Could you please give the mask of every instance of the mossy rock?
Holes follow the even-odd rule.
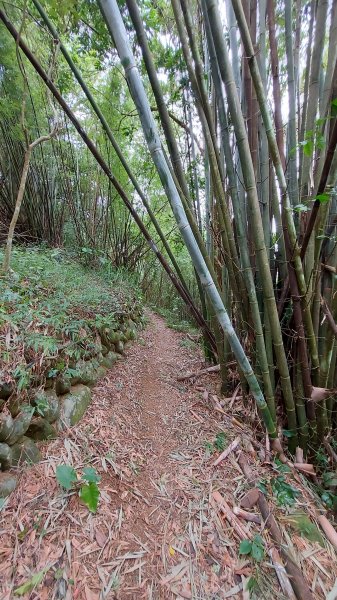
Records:
[[[102,365],[100,365],[97,369],[97,376],[98,380],[99,380],[105,377],[107,369]]]
[[[14,388],[13,383],[9,383],[5,382],[0,379],[0,399],[2,400],[6,400],[10,397],[13,392]]]
[[[12,446],[25,434],[28,429],[31,422],[33,413],[33,409],[29,406],[25,406],[25,410],[22,411],[13,421],[13,427],[9,437],[6,441],[8,445]]]
[[[67,377],[63,375],[59,375],[61,376],[58,376],[55,382],[55,390],[57,395],[63,395],[69,392],[71,387],[71,382],[70,377]]]
[[[0,473],[0,498],[5,498],[11,494],[15,489],[17,485],[17,478],[11,473]]]
[[[128,328],[126,331],[125,335],[127,340],[130,341],[135,339],[136,337],[136,332],[135,328]]]
[[[46,378],[44,385],[44,388],[45,390],[53,388],[55,384],[55,379],[50,377],[51,378]]]
[[[40,415],[50,423],[54,423],[58,418],[60,413],[59,402],[55,389],[48,389],[46,390],[41,390],[35,394],[31,401],[34,406],[39,406],[39,411]]]
[[[18,465],[27,462],[33,464],[38,463],[41,459],[41,454],[38,448],[33,440],[28,437],[24,436],[14,444],[11,449],[12,451],[12,465]]]
[[[118,359],[118,354],[114,353],[115,352],[110,351],[107,355],[102,357],[101,364],[101,366],[105,367],[107,369],[111,369],[113,365]]]
[[[102,342],[107,348],[111,348],[113,344],[114,344],[120,340],[120,332],[115,330],[116,329],[109,328],[105,328],[101,330],[101,334]]]
[[[1,415],[0,413],[0,442],[4,442],[5,441],[9,438],[12,431],[14,422],[12,416],[9,414],[2,413]]]
[[[93,386],[97,383],[98,377],[97,370],[93,364],[89,361],[80,360],[76,364],[75,371],[76,369],[76,374],[72,379],[71,377],[71,382],[72,386],[77,384],[81,384],[89,386]]]
[[[118,342],[113,345],[115,345],[115,349],[117,353],[123,355],[124,353],[124,343],[122,341],[118,341]]]
[[[14,392],[7,402],[7,407],[11,414],[13,418],[17,417],[20,413],[22,403],[22,399],[15,393]]]
[[[38,441],[48,440],[49,439],[53,439],[57,437],[57,433],[55,429],[45,418],[39,417],[34,417],[31,422],[26,434],[28,437]]]
[[[12,465],[12,450],[10,446],[8,444],[4,443],[0,443],[0,467],[2,471],[6,471],[10,469]]]
[[[85,412],[91,401],[91,392],[90,388],[82,384],[78,384],[71,387],[70,392],[60,398],[61,402],[61,410],[59,422],[60,428],[69,427],[75,425],[81,419]]]

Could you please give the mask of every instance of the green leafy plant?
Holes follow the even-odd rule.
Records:
[[[271,479],[271,485],[273,493],[276,498],[277,502],[280,506],[292,506],[295,502],[300,493],[296,488],[287,483],[283,474]]]
[[[226,436],[224,432],[221,432],[217,434],[215,439],[214,446],[217,451],[221,452],[225,449],[226,445]]]
[[[90,511],[96,513],[100,494],[98,485],[100,478],[95,469],[91,467],[86,467],[83,471],[82,476],[79,478],[74,468],[69,465],[58,465],[56,469],[56,478],[58,482],[64,489],[78,491],[78,494],[82,502],[88,507]]]
[[[206,450],[209,454],[212,454],[217,451],[221,452],[225,449],[226,445],[226,434],[223,432],[219,432],[216,436],[214,442],[206,441],[204,445]]]
[[[257,562],[261,562],[265,555],[265,547],[263,539],[260,535],[256,534],[252,540],[246,539],[242,540],[239,547],[239,555],[247,555],[251,556],[251,558]]]
[[[36,413],[40,415],[42,417],[44,417],[47,410],[48,410],[49,406],[47,401],[46,398],[38,396],[35,401],[35,406],[34,408]]]

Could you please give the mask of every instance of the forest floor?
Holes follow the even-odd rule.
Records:
[[[223,449],[238,437],[241,451],[256,476],[267,482],[276,471],[264,451],[264,443],[254,449],[251,444],[252,430],[247,420],[248,411],[235,396],[220,401],[217,395],[218,377],[213,373],[183,382],[176,381],[179,374],[204,367],[200,348],[184,334],[168,328],[160,317],[150,314],[149,323],[138,339],[127,351],[126,359],[117,363],[94,390],[93,401],[85,416],[77,426],[60,434],[59,438],[42,445],[43,461],[22,471],[19,484],[0,514],[0,599],[5,600],[17,597],[15,590],[38,573],[37,587],[23,596],[32,600],[72,599],[77,600],[131,599],[162,600],[170,599],[215,600],[226,598],[284,598],[275,573],[275,566],[268,554],[272,547],[268,531],[261,525],[240,520],[241,528],[226,518],[219,494],[232,509],[248,491],[249,485],[238,464],[234,450],[217,467],[213,464]],[[336,553],[328,542],[310,541],[282,524],[284,539],[310,585],[314,598],[326,598],[337,578]],[[55,478],[56,465],[73,465],[79,473],[86,466],[93,466],[101,476],[99,508],[96,514],[90,513],[75,493],[62,491]],[[293,481],[297,487],[296,509],[311,515],[313,496],[303,477],[297,474]],[[256,534],[262,535],[262,555],[255,561],[250,555],[239,556],[239,542]],[[280,524],[289,511],[281,508],[271,499],[271,507]]]

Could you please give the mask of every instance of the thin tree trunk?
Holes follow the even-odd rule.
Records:
[[[49,135],[41,136],[27,146],[24,156],[24,161],[20,183],[15,205],[14,212],[9,227],[2,269],[4,273],[8,272],[10,265],[14,233],[20,212],[24,196],[31,157],[33,149],[40,144],[51,139],[57,132],[56,128]]]

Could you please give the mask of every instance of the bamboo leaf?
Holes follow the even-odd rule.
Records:
[[[32,578],[27,581],[22,585],[14,590],[14,594],[20,596],[22,596],[30,592],[42,582],[46,573],[48,570],[48,568],[46,568],[33,575]]]

